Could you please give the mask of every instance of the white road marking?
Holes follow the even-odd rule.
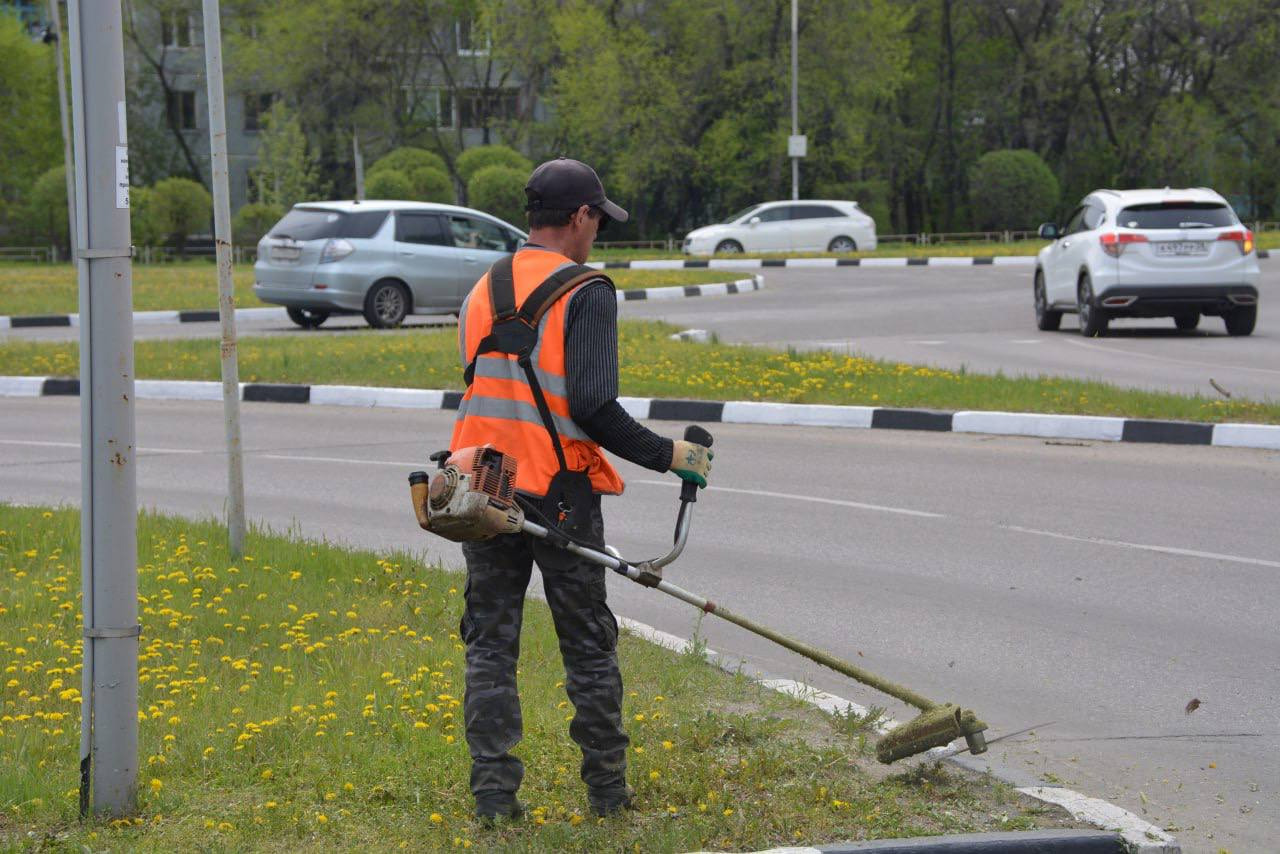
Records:
[[[1042,343],[1042,339],[1014,339],[1009,342],[1015,344],[1037,344]]]
[[[435,465],[424,461],[412,462],[343,458],[278,454],[255,453],[249,452],[252,456],[264,459],[311,462],[366,465],[384,465],[423,469],[430,468]]]
[[[941,345],[947,343],[945,340],[908,340],[907,343],[921,345]]]
[[[1141,352],[1128,350],[1118,347],[1107,347],[1070,337],[1060,339],[1072,345],[1100,351],[1112,355],[1123,355],[1129,357],[1135,357],[1174,364],[1178,364],[1210,368],[1221,370],[1236,370],[1257,372],[1267,374],[1280,375],[1280,370],[1262,368],[1254,366],[1231,365],[1165,357]]]
[[[799,495],[760,490],[743,489],[715,486],[708,486],[707,491],[732,493],[824,504],[925,518],[948,518],[943,514],[939,514],[908,509],[826,498],[809,495]],[[677,481],[661,480],[631,480],[629,483],[670,487],[678,487],[682,484]]]
[[[1004,529],[1019,532],[1080,542],[1149,551],[1159,553],[1201,558],[1274,568],[1280,568],[1280,562],[1218,553],[1146,544],[1139,544],[1102,538],[1084,537],[1012,525],[999,525]]]

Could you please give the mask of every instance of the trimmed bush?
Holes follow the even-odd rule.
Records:
[[[525,157],[509,147],[502,145],[482,145],[465,150],[457,157],[456,166],[459,175],[464,184],[469,186],[473,178],[483,169],[494,166],[502,166],[522,172],[522,182],[527,180],[533,168],[533,164]]]
[[[160,243],[164,237],[159,228],[155,217],[154,192],[151,188],[141,187],[130,187],[130,219],[131,241],[137,246],[154,246]]]
[[[418,167],[409,170],[408,176],[412,189],[412,200],[419,201],[452,204],[456,202],[456,197],[453,183],[445,171],[424,167]]]
[[[150,204],[154,212],[156,228],[178,251],[180,256],[184,254],[186,241],[190,234],[209,227],[212,213],[212,196],[202,185],[190,179],[173,177],[158,181],[152,189]]]
[[[365,183],[365,195],[367,199],[394,200],[412,200],[413,192],[413,186],[408,177],[398,170],[384,169],[367,176]]]
[[[234,243],[243,246],[255,246],[262,237],[283,217],[284,213],[282,209],[274,205],[258,202],[243,205],[233,219],[232,226]]]
[[[524,208],[526,203],[524,187],[528,179],[528,171],[501,165],[492,165],[478,170],[467,184],[467,195],[469,205],[513,224],[523,224],[525,220]]]
[[[64,167],[58,166],[43,172],[32,185],[27,204],[27,226],[32,237],[39,242],[65,247],[69,246],[69,226]]]
[[[1051,219],[1059,199],[1060,191],[1057,179],[1046,163],[1034,152],[1025,149],[992,151],[982,156],[969,170],[970,196],[975,220],[982,229],[1001,229],[1034,228],[1039,222]]]
[[[442,158],[435,154],[424,149],[409,147],[403,147],[394,150],[373,163],[366,172],[366,181],[375,174],[387,170],[396,171],[408,176],[416,168],[425,168],[434,169],[447,175],[448,169]]]

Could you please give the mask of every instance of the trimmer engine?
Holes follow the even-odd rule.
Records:
[[[412,503],[420,528],[457,542],[485,540],[498,535],[520,532],[524,519],[523,510],[515,503],[514,490],[517,467],[515,459],[496,450],[490,445],[460,449],[447,457],[438,473],[432,478],[424,471],[415,471],[409,475]]]

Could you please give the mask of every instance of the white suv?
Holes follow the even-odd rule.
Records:
[[[1166,190],[1098,190],[1086,196],[1062,228],[1050,223],[1040,226],[1040,236],[1054,241],[1037,255],[1034,289],[1036,321],[1040,330],[1057,330],[1063,313],[1078,313],[1081,334],[1092,337],[1104,334],[1112,317],[1173,317],[1178,330],[1194,330],[1201,315],[1222,316],[1229,335],[1250,335],[1256,323],[1259,270],[1252,232],[1243,226],[1223,196],[1208,188]]]
[[[753,205],[737,213],[723,223],[695,229],[688,234],[682,244],[685,254],[704,255],[720,253],[808,251],[840,253],[876,249],[875,221],[852,201],[797,200]]]

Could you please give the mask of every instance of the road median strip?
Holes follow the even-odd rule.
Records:
[[[930,267],[941,268],[976,266],[1035,266],[1036,255],[1001,255],[959,256],[935,255],[931,256],[866,257],[838,257],[736,258],[616,260],[593,262],[587,265],[600,269],[672,270],[683,269],[717,269],[740,270],[768,268]],[[1269,250],[1257,250],[1259,259],[1269,259]]]
[[[983,434],[1094,441],[1219,446],[1280,450],[1280,425],[1167,421],[1079,415],[985,411],[959,411],[747,401],[721,401],[624,397],[618,400],[633,418],[690,422],[884,429]],[[240,400],[253,402],[396,408],[457,410],[463,394],[459,391],[366,386],[240,383]],[[222,384],[214,381],[135,380],[135,395],[142,400],[221,400]],[[19,397],[78,396],[78,378],[0,376],[0,396]]]

